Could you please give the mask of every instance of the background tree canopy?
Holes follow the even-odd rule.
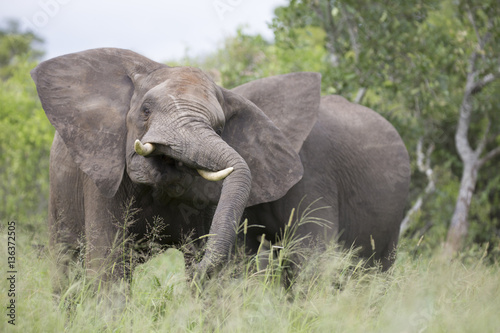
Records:
[[[0,31],[0,196],[0,220],[14,219],[26,226],[35,228],[40,226],[37,220],[47,216],[48,191],[48,158],[54,131],[42,109],[29,71],[37,65],[37,60],[43,53],[39,48],[41,40],[32,33],[19,31],[17,23],[10,22],[6,29]]]
[[[500,7],[497,1],[433,0],[412,0],[401,2],[356,0],[291,0],[287,6],[277,8],[271,26],[275,35],[274,41],[267,41],[260,36],[246,34],[242,28],[233,37],[227,38],[216,52],[205,56],[168,62],[201,67],[212,75],[220,85],[230,88],[258,78],[296,71],[313,71],[322,73],[322,94],[337,94],[370,107],[382,114],[396,127],[406,144],[412,160],[412,184],[408,207],[409,213],[403,230],[405,239],[419,253],[439,249],[446,240],[457,205],[457,199],[463,180],[465,160],[457,151],[457,131],[465,109],[469,115],[465,136],[472,150],[478,152],[478,160],[482,160],[467,208],[465,231],[457,246],[470,248],[487,243],[491,260],[500,252],[500,150],[500,93]],[[15,24],[0,32],[0,169],[1,220],[14,219],[27,225],[32,221],[45,218],[48,193],[48,158],[53,131],[42,110],[29,74],[42,53],[39,39],[33,33],[19,31]]]

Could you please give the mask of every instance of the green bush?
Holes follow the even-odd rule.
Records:
[[[49,153],[54,131],[45,115],[37,96],[35,86],[30,76],[30,70],[36,66],[35,62],[29,60],[29,57],[25,56],[17,59],[15,66],[11,67],[10,76],[0,81],[0,220],[16,220],[23,223],[30,219],[35,220],[46,216],[47,210],[49,179],[48,175],[49,159]]]

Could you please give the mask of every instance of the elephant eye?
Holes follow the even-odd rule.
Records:
[[[150,116],[151,112],[150,108],[148,106],[144,106],[142,110],[143,115],[147,117]]]
[[[215,131],[217,135],[221,136],[223,129],[220,127],[215,130]]]

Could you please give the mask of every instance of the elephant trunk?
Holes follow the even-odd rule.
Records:
[[[251,187],[251,172],[245,160],[231,147],[215,133],[206,141],[209,144],[199,145],[206,157],[199,159],[202,161],[206,159],[210,160],[215,166],[206,168],[211,171],[221,169],[232,169],[232,171],[223,181],[221,193],[218,204],[213,217],[205,252],[204,257],[198,265],[195,273],[197,278],[201,278],[207,274],[209,275],[216,269],[226,262],[233,248],[237,234],[238,225],[249,198]]]
[[[251,173],[245,161],[235,152],[239,159],[235,159],[234,171],[228,176],[224,180],[220,198],[212,222],[210,229],[210,236],[207,243],[204,257],[197,267],[198,278],[202,278],[206,274],[210,275],[213,271],[227,260],[233,248],[237,234],[238,225],[249,198],[251,183]]]
[[[188,166],[195,168],[205,179],[213,177],[210,181],[224,179],[222,186],[221,194],[212,222],[204,256],[198,265],[196,274],[199,279],[206,274],[210,275],[219,266],[226,262],[235,242],[238,224],[249,199],[251,184],[251,175],[249,167],[243,158],[219,136],[211,130],[198,130],[196,134],[188,136],[192,140],[175,140],[176,144],[169,144],[166,139],[159,140],[147,135],[143,138],[145,143],[153,143],[155,154],[164,154],[182,162]],[[164,132],[160,137],[168,138],[168,134]]]

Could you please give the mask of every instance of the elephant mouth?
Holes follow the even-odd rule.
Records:
[[[161,198],[162,202],[167,202],[172,198],[179,198],[190,189],[197,174],[195,169],[189,167],[184,163],[166,155],[154,155],[148,157],[148,163],[152,168],[154,176],[151,178],[152,182],[148,181],[144,182],[153,186],[156,197]]]
[[[170,167],[170,166],[174,166],[178,169],[184,168],[185,170],[184,163],[180,161],[166,155],[160,155],[158,156],[162,164],[163,164]]]
[[[162,159],[166,159],[163,162],[167,165],[174,165],[178,168],[183,168],[191,170],[196,170],[198,174],[208,181],[217,181],[225,179],[228,175],[232,173],[234,169],[233,167],[229,167],[218,171],[212,171],[204,169],[203,166],[199,165],[193,161],[188,165],[184,162],[174,158],[169,153],[175,152],[170,148],[160,144],[147,143],[143,144],[140,140],[136,140],[134,144],[134,149],[137,154],[146,157],[150,157],[161,156]]]
[[[189,175],[194,176],[197,174],[195,168],[187,165],[183,162],[166,155],[154,155],[149,157],[152,161],[155,168],[162,176],[163,182],[167,180],[173,181],[176,179],[181,178],[180,175]]]

